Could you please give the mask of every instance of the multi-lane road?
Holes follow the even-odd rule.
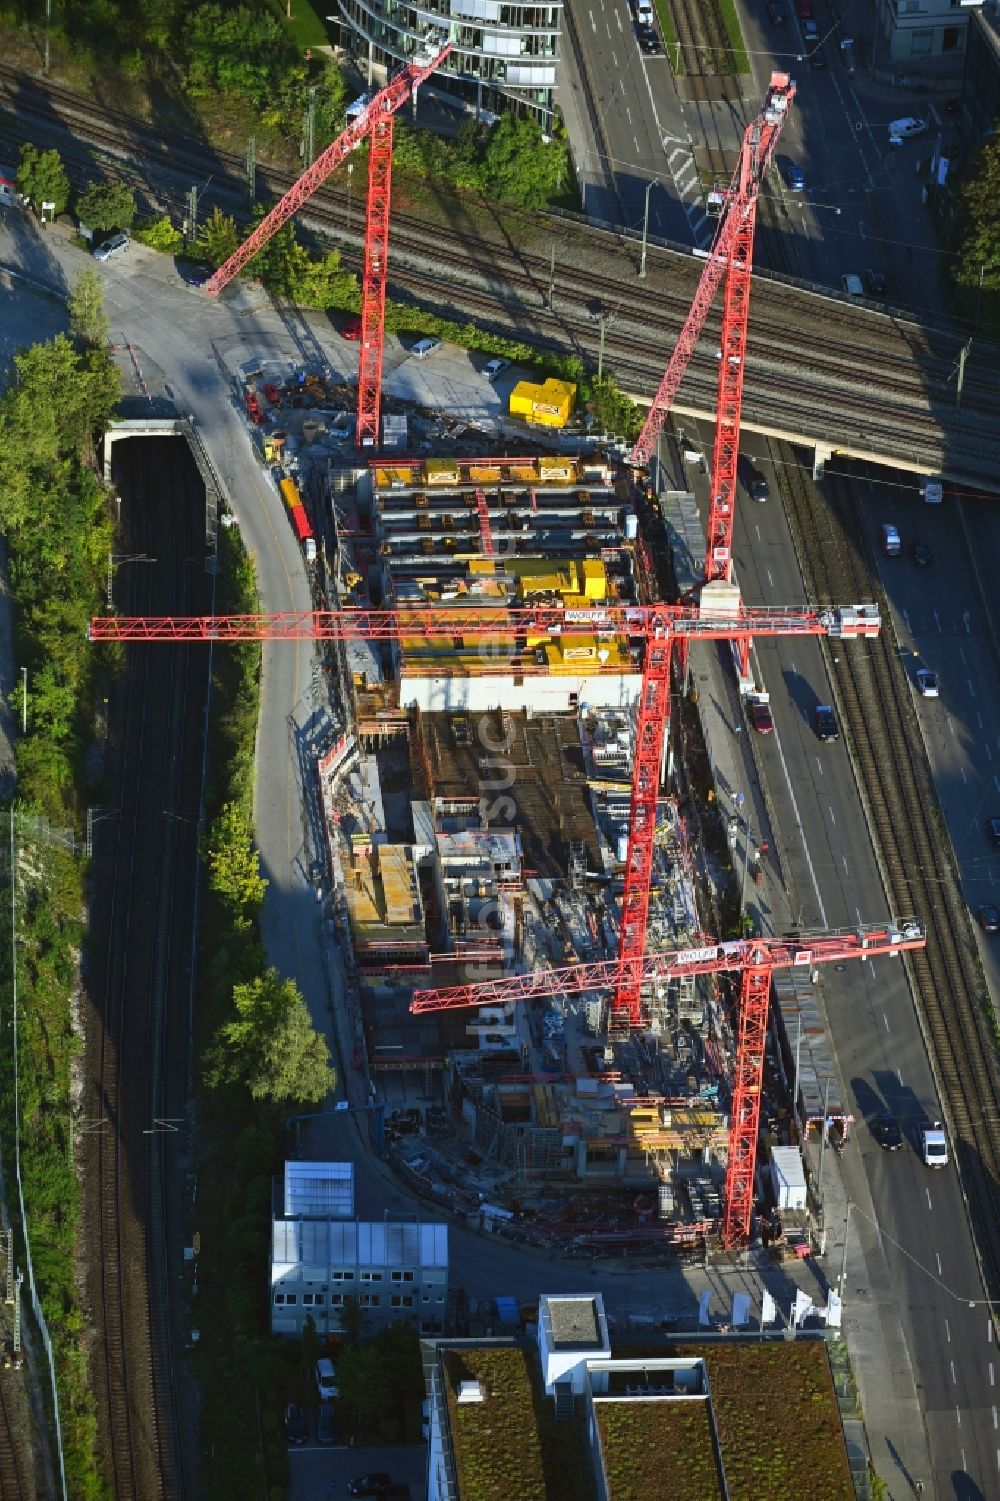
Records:
[[[869,1317],[874,1326],[898,1318],[911,1358],[931,1453],[934,1495],[991,1495],[1000,1487],[1000,1438],[995,1377],[1000,1364],[956,1172],[932,1173],[919,1161],[917,1127],[939,1113],[936,1090],[903,968],[892,959],[877,959],[847,974],[824,972],[823,985],[837,1058],[858,1125],[840,1164],[874,1289],[887,1269],[893,1290],[888,1299],[873,1295]],[[873,558],[882,521],[895,519],[907,541],[925,541],[934,557],[929,568],[918,568],[908,556],[879,562],[907,664],[913,647],[942,674],[942,698],[920,702],[919,710],[950,831],[973,902],[987,897],[999,875],[983,838],[982,819],[1000,805],[992,765],[1000,772],[1000,712],[991,689],[996,675],[994,648],[953,507],[925,507],[907,490],[862,482],[861,489]],[[755,648],[755,672],[770,694],[776,733],[754,743],[780,829],[792,921],[808,928],[836,928],[887,918],[883,890],[845,741],[822,744],[811,726],[814,705],[832,701],[821,644],[804,640],[759,642]],[[749,603],[805,603],[799,566],[782,507],[744,503],[738,514],[735,559],[741,586]],[[904,1152],[884,1153],[866,1125],[883,1109],[896,1114],[908,1138]],[[1000,547],[1000,527],[983,509],[976,522],[984,568]],[[759,443],[754,461],[778,491],[767,445]],[[987,964],[995,972],[994,952],[985,941]]]

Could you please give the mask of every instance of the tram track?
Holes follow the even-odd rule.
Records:
[[[989,1298],[1000,1298],[1000,1071],[990,1024],[990,1003],[947,830],[944,826],[913,703],[913,692],[901,662],[892,619],[882,598],[882,634],[862,652],[828,654],[828,665],[855,761],[861,795],[880,860],[890,911],[915,915],[926,927],[927,948],[906,956],[917,1013],[935,1071]],[[850,481],[828,477],[822,497],[806,478],[789,445],[771,445],[802,573],[812,600],[821,606],[845,598],[879,598],[881,591],[865,554],[856,501]]]
[[[4,1501],[34,1501],[36,1489],[26,1472],[15,1416],[10,1395],[7,1390],[9,1375],[0,1371],[0,1498]]]

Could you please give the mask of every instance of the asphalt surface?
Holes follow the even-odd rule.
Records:
[[[931,1494],[966,1498],[996,1494],[1000,1483],[994,1340],[955,1168],[933,1173],[918,1158],[918,1127],[939,1114],[935,1087],[902,967],[891,958],[877,958],[843,973],[823,971],[823,988],[836,1056],[857,1123],[840,1165],[848,1197],[863,1209],[869,1197],[878,1229],[855,1216],[855,1231],[870,1243],[865,1255],[885,1256],[921,1402],[933,1467]],[[968,880],[989,891],[1000,869],[989,857],[978,816],[977,795],[989,814],[1000,798],[978,746],[997,745],[1000,720],[989,698],[996,665],[951,506],[926,507],[909,490],[878,486],[874,494],[862,484],[862,498],[871,501],[868,540],[875,554],[882,520],[897,520],[907,542],[920,536],[934,551],[931,569],[917,569],[908,556],[882,562],[882,574],[904,643],[909,619],[926,660],[942,672],[942,700],[921,701],[920,712],[952,837]],[[820,744],[810,720],[816,702],[831,702],[821,646],[816,639],[758,641],[753,654],[756,682],[770,693],[775,734],[754,739],[754,747],[777,817],[792,922],[807,929],[838,929],[904,915],[887,913],[867,827],[844,741]],[[806,600],[780,503],[753,504],[741,494],[735,544],[736,571],[748,604],[804,604]],[[907,1140],[905,1151],[886,1154],[876,1145],[866,1124],[886,1108],[898,1117]],[[987,561],[1000,545],[1000,525],[979,511]],[[778,491],[765,444],[759,441],[752,461]],[[859,642],[828,646],[832,652],[865,650]],[[727,711],[735,734],[737,711]],[[979,764],[975,788],[969,771]]]

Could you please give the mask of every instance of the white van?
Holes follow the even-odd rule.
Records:
[[[888,130],[890,142],[908,139],[926,132],[927,128],[927,122],[915,117],[903,117],[889,123]]]
[[[921,1127],[921,1151],[922,1159],[926,1166],[934,1168],[946,1167],[948,1163],[948,1150],[946,1137],[941,1121],[935,1121],[932,1125]]]
[[[863,284],[859,276],[855,274],[846,274],[841,277],[842,289],[846,295],[852,298],[863,299],[865,295]]]

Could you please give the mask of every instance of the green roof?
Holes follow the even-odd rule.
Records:
[[[580,1402],[575,1420],[556,1422],[552,1401],[545,1397],[536,1352],[512,1347],[467,1347],[442,1351],[449,1418],[461,1501],[593,1501],[594,1487]],[[480,1381],[486,1393],[484,1402],[458,1404],[456,1394],[460,1381]]]
[[[670,1496],[687,1501],[722,1501],[723,1492],[712,1434],[708,1402],[691,1397],[637,1401],[596,1401],[595,1407],[611,1501],[661,1501]]]

